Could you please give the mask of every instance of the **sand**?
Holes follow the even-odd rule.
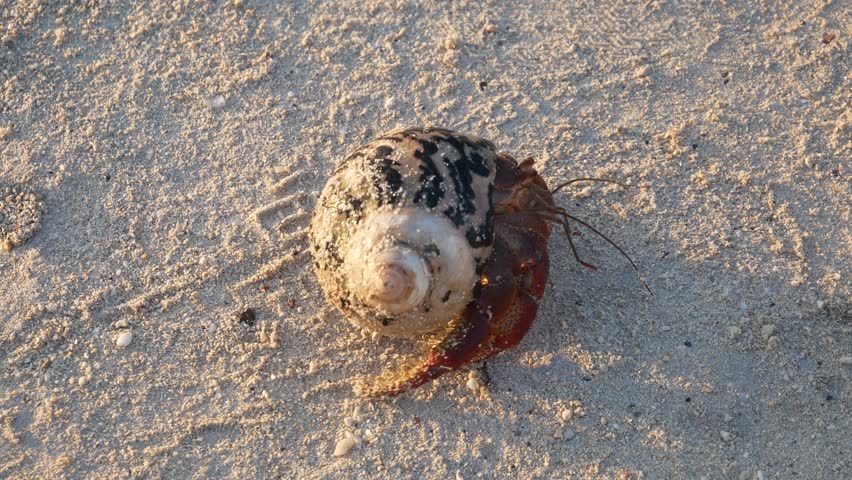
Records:
[[[0,273],[0,478],[635,478],[840,479],[852,472],[852,200],[852,115],[849,48],[852,7],[845,1],[599,2],[325,2],[152,2],[129,5],[0,0],[0,185],[30,193],[3,201]],[[587,175],[612,178],[634,186],[629,205],[617,186],[581,185],[558,200],[575,215],[593,223],[632,256],[654,293],[650,296],[622,256],[587,230],[576,242],[582,257],[600,267],[596,273],[576,264],[564,236],[550,241],[551,273],[536,323],[520,346],[393,400],[367,401],[354,396],[352,381],[391,367],[416,344],[364,335],[324,301],[310,266],[305,233],[316,197],[337,160],[381,132],[412,125],[438,125],[484,136],[515,157],[533,156],[550,183]]]

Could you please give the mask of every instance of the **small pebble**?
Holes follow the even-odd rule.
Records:
[[[562,436],[565,440],[569,441],[575,438],[576,434],[573,430],[569,428],[570,429],[565,429],[563,433],[562,431]]]
[[[310,361],[308,365],[307,374],[312,374],[316,373],[319,369],[318,363],[315,361]]]
[[[817,300],[816,305],[818,309],[822,309],[824,307],[825,303],[823,300]]]
[[[849,366],[852,365],[852,355],[843,355],[839,360],[840,364],[845,366]]]
[[[592,188],[589,186],[583,188],[574,194],[574,198],[579,199],[584,199],[590,197],[592,193]]]
[[[347,432],[344,437],[344,438],[337,442],[335,449],[332,456],[339,457],[343,456],[347,454],[357,445],[362,441],[357,435]]]
[[[727,330],[727,334],[729,339],[736,339],[741,333],[741,328],[737,326],[729,326]]]
[[[636,69],[633,74],[635,78],[645,78],[649,76],[650,66],[646,65],[643,65]]]
[[[474,393],[478,393],[482,387],[482,383],[478,375],[475,371],[471,370],[469,373],[469,378],[466,384],[467,388],[471,390]]]
[[[781,341],[777,336],[773,336],[768,339],[767,344],[767,349],[769,350],[773,350],[777,349],[780,345]]]
[[[11,252],[14,247],[14,245],[11,240],[7,239],[5,239],[2,244],[2,247],[3,251],[7,252]]]
[[[571,409],[563,409],[560,415],[561,419],[566,422],[571,420],[573,416],[573,413]]]
[[[127,347],[131,342],[133,338],[132,332],[128,330],[121,333],[117,336],[115,342],[118,347]]]
[[[221,94],[216,96],[208,97],[204,100],[206,105],[210,108],[215,110],[220,109],[224,107],[226,102],[224,97]]]
[[[728,442],[732,440],[734,435],[729,432],[722,430],[721,432],[720,430],[720,435],[723,440],[723,441]]]
[[[761,331],[761,336],[765,339],[763,340],[768,340],[774,333],[776,328],[774,324],[767,324],[762,326]]]

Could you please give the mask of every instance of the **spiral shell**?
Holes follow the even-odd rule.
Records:
[[[429,128],[399,130],[388,133],[352,153],[336,168],[320,197],[311,223],[310,240],[316,274],[326,295],[352,322],[368,330],[395,336],[412,336],[436,330],[456,318],[474,296],[484,263],[490,254],[494,239],[492,198],[494,186],[496,149],[489,141],[441,129]]]

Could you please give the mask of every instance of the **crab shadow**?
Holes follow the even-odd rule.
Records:
[[[612,475],[654,471],[662,455],[671,468],[692,469],[703,464],[695,474],[717,475],[720,467],[727,473],[792,464],[782,452],[767,451],[746,460],[739,459],[734,444],[747,448],[765,441],[787,443],[783,429],[765,427],[787,424],[790,413],[806,411],[816,420],[821,414],[840,419],[850,390],[847,377],[835,370],[823,368],[839,350],[801,354],[800,329],[811,328],[835,332],[839,339],[848,336],[850,305],[841,299],[800,311],[777,310],[769,292],[786,290],[775,281],[726,270],[709,275],[689,260],[670,258],[656,264],[656,255],[639,252],[638,259],[654,293],[650,297],[618,256],[582,241],[580,245],[601,268],[596,273],[578,266],[569,255],[551,254],[551,277],[534,326],[518,346],[468,369],[487,384],[478,392],[466,387],[466,371],[452,373],[398,398],[363,401],[362,412],[385,431],[415,431],[424,442],[452,452],[453,465],[464,475],[473,474],[498,457],[516,473],[540,471],[542,464],[579,472],[591,464]],[[402,448],[396,436],[388,435],[373,440],[381,450]],[[551,242],[551,252],[569,252],[566,240],[557,238]],[[370,354],[382,354],[393,341],[382,340],[378,346],[365,347]],[[379,362],[392,369],[393,356]],[[825,442],[838,441],[842,434],[836,433]]]

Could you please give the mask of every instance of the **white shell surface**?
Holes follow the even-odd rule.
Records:
[[[353,235],[350,249],[344,262],[349,291],[364,304],[372,308],[376,314],[387,317],[384,333],[393,335],[422,334],[439,328],[462,311],[472,297],[472,290],[479,279],[476,270],[476,261],[465,237],[446,217],[418,209],[407,208],[396,211],[380,212],[366,219],[361,229]],[[401,289],[405,294],[397,301],[388,301],[371,295],[385,265],[393,265],[410,273],[404,280],[409,284]]]
[[[473,291],[479,280],[479,270],[490,253],[493,240],[493,212],[491,204],[496,152],[492,144],[484,140],[440,129],[409,129],[388,133],[351,154],[334,172],[320,197],[312,220],[310,238],[315,271],[326,296],[354,323],[365,329],[387,335],[413,336],[440,328],[460,314],[473,297]]]

